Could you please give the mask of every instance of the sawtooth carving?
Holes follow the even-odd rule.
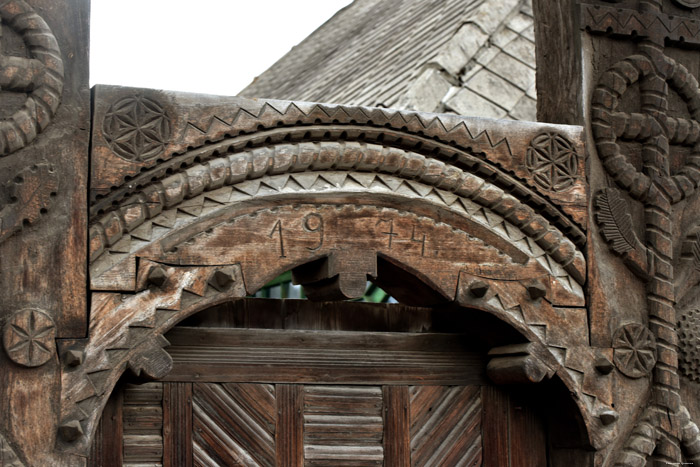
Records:
[[[508,242],[523,244],[529,252],[534,244],[568,274],[579,288],[585,279],[585,260],[573,242],[533,210],[508,193],[478,177],[454,167],[418,154],[380,146],[355,143],[301,143],[280,145],[236,154],[191,167],[186,171],[149,186],[124,202],[121,207],[101,217],[90,229],[90,253],[94,278],[114,265],[113,254],[125,258],[134,253],[139,244],[152,241],[153,224],[170,229],[175,227],[180,212],[193,223],[192,217],[198,217],[229,204],[265,195],[275,196],[306,191],[318,193],[322,190],[382,192],[428,200],[446,206],[464,216],[481,218],[480,222],[489,230],[497,229],[498,235]],[[321,171],[333,167],[343,170]],[[132,238],[138,241],[132,246]]]
[[[528,142],[507,140],[505,128],[484,121],[382,109],[282,102],[266,102],[256,110],[233,106],[228,115],[209,114],[201,121],[188,121],[182,129],[172,128],[172,139],[180,141],[159,157],[165,160],[152,167],[145,167],[121,180],[109,181],[114,187],[107,193],[92,193],[90,214],[93,219],[111,208],[114,202],[122,202],[132,194],[155,181],[162,180],[171,174],[184,172],[188,167],[228,153],[294,141],[320,142],[330,140],[364,144],[375,143],[400,149],[428,154],[441,161],[472,170],[478,174],[491,177],[493,183],[536,209],[550,222],[569,232],[578,244],[586,243],[581,223],[585,220],[571,210],[571,193],[542,195],[524,162]],[[577,179],[577,199],[582,203],[586,185]],[[553,126],[550,132],[566,135]],[[524,131],[533,131],[525,126]]]
[[[117,380],[126,369],[141,377],[158,378],[165,376],[172,366],[172,359],[161,347],[169,345],[163,334],[184,318],[205,307],[221,301],[244,297],[246,293],[240,268],[236,266],[210,267],[174,267],[143,261],[139,270],[139,293],[133,294],[97,293],[93,296],[88,340],[81,342],[66,342],[65,346],[74,350],[80,347],[85,356],[83,364],[65,368],[62,374],[61,415],[59,434],[57,438],[57,447],[62,450],[85,455],[105,404]],[[162,268],[167,277],[161,287],[148,287],[148,276],[153,268]],[[222,269],[233,281],[220,292],[210,282],[215,274]]]

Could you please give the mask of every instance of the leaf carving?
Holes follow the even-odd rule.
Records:
[[[600,191],[597,195],[594,202],[594,206],[596,210],[594,214],[596,222],[600,226],[602,235],[615,253],[622,254],[634,250],[638,242],[638,240],[632,228],[632,219],[629,213],[629,208],[627,203],[616,189],[607,188]]]
[[[51,201],[58,189],[58,177],[51,164],[39,164],[24,169],[2,187],[4,205],[0,204],[0,242],[22,229],[25,224],[31,224],[37,221],[46,211]]]

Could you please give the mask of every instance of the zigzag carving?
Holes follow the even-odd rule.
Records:
[[[139,188],[196,163],[207,160],[220,154],[243,150],[248,147],[281,143],[287,141],[335,139],[342,141],[383,141],[382,144],[421,151],[454,164],[493,176],[494,183],[515,193],[522,193],[532,206],[542,210],[547,218],[575,234],[579,243],[585,242],[585,236],[574,222],[566,218],[553,203],[538,193],[529,173],[509,166],[513,153],[502,125],[484,129],[488,124],[482,120],[473,124],[462,118],[415,113],[401,113],[384,109],[332,106],[313,104],[305,111],[297,103],[275,102],[279,106],[287,106],[280,110],[270,103],[265,103],[257,113],[239,107],[229,115],[216,115],[208,117],[206,122],[187,122],[181,140],[182,152],[174,153],[170,159],[147,171],[136,175],[125,184],[103,197],[91,200],[91,217],[110,209],[113,203],[121,201]]]
[[[66,442],[58,437],[57,448],[65,451],[84,455],[88,448],[102,410],[119,377],[128,367],[136,374],[156,379],[167,374],[172,364],[171,357],[161,348],[168,344],[162,335],[182,319],[199,310],[198,306],[209,303],[214,299],[231,299],[245,296],[245,287],[239,266],[209,267],[171,267],[143,261],[139,271],[140,292],[128,295],[110,293],[94,294],[90,316],[89,339],[82,347],[85,358],[83,365],[62,372],[61,407],[61,426],[78,422],[86,435],[71,443]],[[163,267],[167,278],[162,286],[146,288],[148,274],[154,266]],[[220,270],[233,280],[224,288],[209,281]]]
[[[700,44],[700,26],[691,18],[669,15],[658,12],[642,12],[634,10],[622,9],[610,6],[582,4],[581,11],[585,26],[595,32],[611,32],[615,34],[630,35],[634,32],[641,36],[649,36],[657,34],[657,23],[665,30],[664,36],[672,40],[695,44]]]
[[[608,401],[611,395],[600,392],[602,387],[593,383],[597,378],[594,367],[596,356],[594,352],[588,345],[588,337],[579,335],[579,328],[585,333],[588,329],[585,318],[576,329],[553,327],[563,322],[570,326],[573,320],[553,318],[556,311],[548,301],[533,301],[527,297],[525,287],[519,284],[509,284],[489,281],[489,291],[484,297],[476,298],[469,292],[470,275],[462,273],[460,276],[456,300],[461,305],[489,311],[522,332],[532,342],[540,346],[537,354],[549,368],[549,375],[557,375],[572,393],[581,412],[594,446],[602,446],[611,440],[605,437],[611,434],[594,428],[600,423],[597,419],[599,414],[613,410]],[[574,339],[585,341],[585,345],[577,344]],[[581,308],[581,313],[585,314],[585,309]]]
[[[153,225],[170,229],[176,224],[178,210],[191,217],[201,215],[207,201],[211,211],[220,205],[270,193],[311,188],[319,177],[324,177],[327,187],[343,189],[349,182],[371,192],[386,191],[386,186],[393,193],[421,198],[435,191],[434,197],[439,202],[453,208],[461,206],[460,214],[470,217],[481,215],[489,229],[502,224],[500,235],[509,241],[523,243],[531,250],[534,244],[548,254],[539,262],[549,269],[555,264],[581,285],[585,280],[585,259],[574,243],[562,232],[533,210],[508,193],[476,176],[444,163],[418,154],[381,146],[356,143],[329,143],[290,144],[258,149],[217,159],[198,165],[150,186],[128,200],[118,209],[100,218],[90,229],[90,256],[94,274],[99,277],[100,269],[96,262],[105,253],[117,253],[125,257],[135,250],[128,245],[132,237],[149,242]],[[269,174],[280,174],[277,179],[262,178]],[[347,170],[359,171],[349,179]],[[477,208],[465,209],[464,202]],[[522,232],[516,238],[511,235],[516,231]],[[382,183],[378,186],[371,183],[376,180]],[[337,172],[327,172],[332,169],[341,169]]]

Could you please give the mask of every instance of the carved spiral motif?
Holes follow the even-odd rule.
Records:
[[[52,318],[42,311],[34,309],[25,309],[17,312],[5,323],[3,334],[3,345],[8,356],[17,364],[28,367],[34,367],[41,366],[52,358],[55,352],[55,345],[56,329]]]
[[[597,150],[605,168],[619,186],[625,189],[634,199],[641,200],[646,196],[652,183],[652,178],[633,165],[622,151],[617,141],[622,138],[644,144],[656,144],[660,153],[668,155],[669,146],[674,145],[690,147],[692,151],[684,158],[684,163],[675,174],[653,180],[654,184],[659,184],[671,191],[674,203],[693,194],[700,184],[700,138],[697,131],[700,109],[695,104],[700,97],[697,79],[682,65],[669,57],[663,57],[670,71],[664,77],[654,73],[655,66],[647,56],[633,55],[615,64],[601,76],[593,96],[591,117],[593,134]],[[663,113],[643,114],[632,114],[617,111],[618,105],[629,86],[638,83],[652,82],[665,79],[668,88],[676,91],[686,104],[691,115],[690,119],[673,118]]]
[[[679,335],[679,366],[682,373],[693,381],[700,383],[700,309],[693,309],[682,312],[678,323]]]
[[[630,378],[639,378],[649,374],[656,362],[656,345],[654,336],[646,326],[632,323],[622,326],[616,332],[613,337],[614,361],[619,371]]]
[[[578,156],[572,143],[562,136],[554,133],[543,133],[533,138],[527,150],[526,159],[526,164],[533,177],[534,182],[540,187],[549,191],[562,191],[567,189],[575,183],[578,169]]]
[[[145,161],[152,159],[163,152],[170,137],[170,123],[169,118],[162,106],[154,100],[141,96],[132,96],[116,101],[108,110],[103,123],[103,134],[111,149],[118,155],[128,160]]]
[[[0,56],[0,87],[5,91],[24,92],[28,93],[24,105],[9,117],[0,121],[0,156],[6,155],[25,147],[35,139],[37,135],[47,127],[53,118],[60,103],[64,81],[64,67],[58,42],[47,24],[28,4],[21,0],[5,1],[0,7],[0,15],[3,25],[7,25],[20,34],[32,58],[9,56]]]

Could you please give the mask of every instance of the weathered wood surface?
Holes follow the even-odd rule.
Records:
[[[235,382],[254,381],[273,383],[378,384],[409,384],[413,381],[436,385],[458,385],[477,384],[485,382],[483,355],[469,348],[468,341],[465,335],[372,333],[304,331],[226,329],[205,329],[178,327],[166,335],[171,345],[167,350],[174,362],[172,371],[165,377],[164,381],[178,381],[195,374],[198,381],[226,381]]]
[[[82,460],[53,452],[57,431],[60,383],[56,338],[84,337],[87,326],[87,276],[86,272],[88,145],[90,118],[90,98],[88,86],[88,0],[10,0],[0,5],[2,25],[0,63],[0,266],[0,326],[4,349],[0,357],[0,465],[40,465],[79,464]]]

